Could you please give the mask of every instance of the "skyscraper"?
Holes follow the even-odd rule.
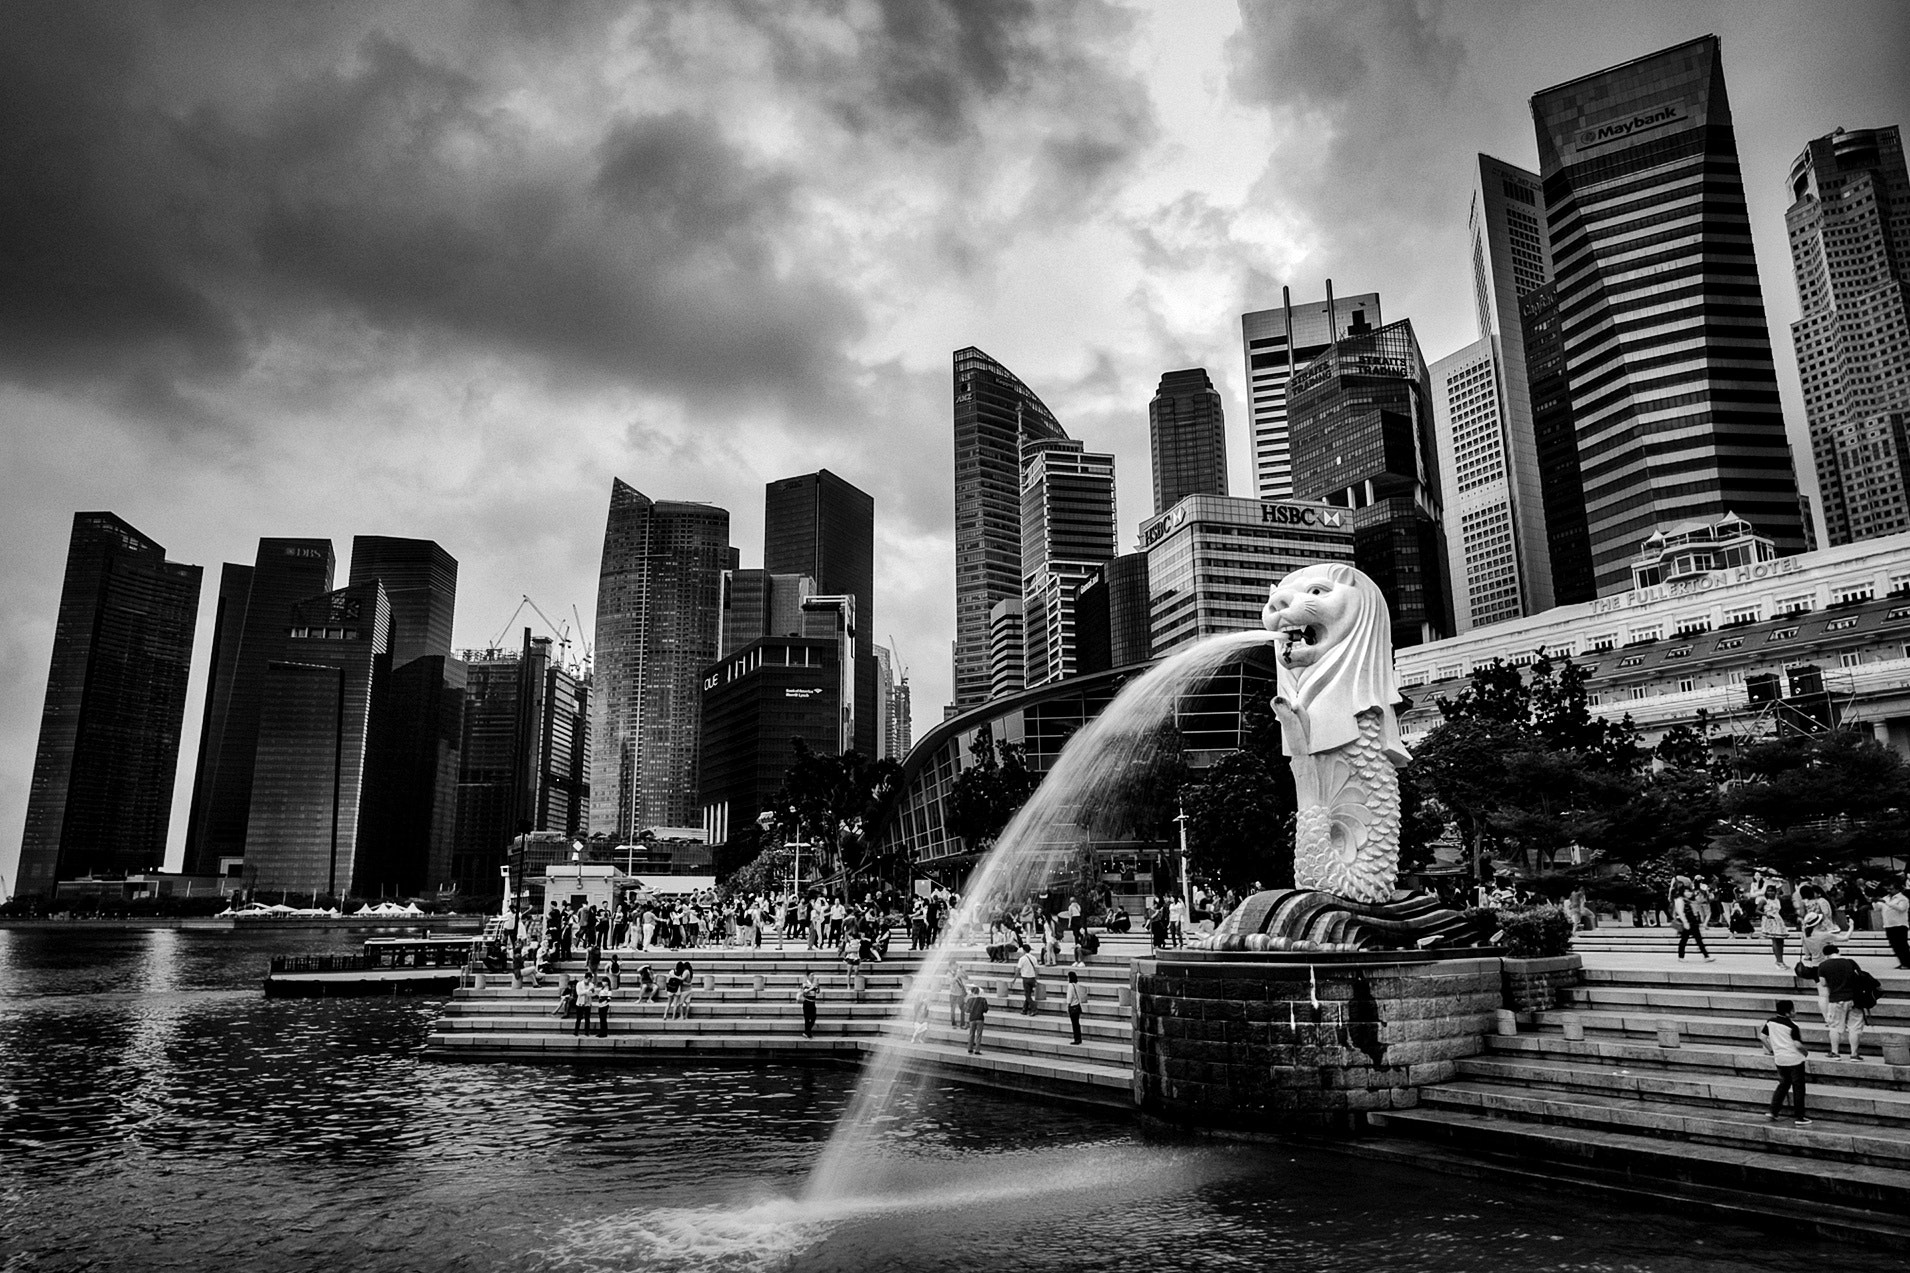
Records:
[[[729,513],[707,504],[651,500],[619,479],[613,480],[597,598],[591,720],[590,829],[626,839],[647,826],[696,826],[697,742],[701,708],[700,673],[717,658],[722,572],[737,567],[737,554],[729,544]]]
[[[1075,604],[1076,672],[1084,674],[1145,662],[1152,657],[1150,588],[1147,553],[1135,552],[1115,556],[1103,565],[1077,590]]]
[[[796,754],[795,739],[817,753],[836,754],[839,750],[838,726],[842,677],[838,661],[844,644],[831,637],[812,638],[777,636],[754,641],[704,670],[702,683],[704,733],[696,792],[707,843],[723,844],[744,828],[754,829],[756,816],[769,806]]]
[[[1292,436],[1293,482],[1297,497],[1343,507],[1354,538],[1355,564],[1375,581],[1389,602],[1396,649],[1452,634],[1451,601],[1429,375],[1410,322],[1403,319],[1366,334],[1344,337],[1296,372],[1288,388]],[[1163,652],[1161,616],[1156,609],[1155,652]],[[1163,576],[1150,566],[1151,586],[1160,597]]]
[[[390,609],[380,586],[376,582],[356,585],[293,603],[280,657],[270,661],[263,676],[246,843],[247,881],[261,889],[346,895],[357,887],[361,844],[369,825],[361,825],[375,705],[388,688]]]
[[[767,483],[765,495],[764,569],[774,574],[807,576],[813,580],[816,594],[853,595],[856,621],[854,673],[858,727],[854,748],[866,757],[875,755],[880,721],[869,708],[876,696],[873,630],[873,497],[827,469]]]
[[[1910,528],[1910,303],[1910,184],[1899,127],[1834,133],[1811,141],[1790,169],[1791,204],[1786,219],[1802,316],[1791,328],[1801,376],[1828,544],[1835,545]]]
[[[360,535],[353,538],[348,585],[380,582],[391,610],[390,656],[393,668],[400,668],[419,656],[450,656],[459,562],[432,540]]]
[[[1442,482],[1447,503],[1448,535],[1455,568],[1461,560],[1454,523],[1477,514],[1485,504],[1501,505],[1509,532],[1510,563],[1516,585],[1517,609],[1508,613],[1501,604],[1487,609],[1498,617],[1540,612],[1554,606],[1552,567],[1533,415],[1522,301],[1552,279],[1551,257],[1543,217],[1542,189],[1537,175],[1480,154],[1468,218],[1479,342],[1463,362],[1475,368],[1482,358],[1490,358],[1501,456],[1488,472],[1469,462],[1467,478]],[[1455,620],[1463,629],[1474,623],[1459,589],[1455,588]],[[1433,370],[1435,406],[1446,399],[1439,368]],[[1451,465],[1459,457],[1440,435],[1441,460]],[[1467,384],[1476,391],[1477,372],[1468,375]],[[1480,493],[1489,483],[1493,493],[1488,497]],[[1468,505],[1462,515],[1455,506]]]
[[[1333,300],[1329,279],[1327,300],[1292,305],[1289,289],[1283,287],[1281,308],[1242,314],[1243,349],[1250,391],[1255,495],[1262,499],[1292,499],[1295,490],[1289,434],[1288,383],[1295,371],[1322,353],[1337,337],[1367,332],[1381,324],[1380,299],[1374,292]]]
[[[216,871],[218,861],[201,858],[199,839],[206,827],[206,805],[211,797],[211,785],[205,780],[221,751],[223,729],[229,714],[231,694],[254,567],[226,562],[222,569],[216,607],[201,728],[195,765],[195,781],[189,806],[183,863],[188,871]]]
[[[955,707],[967,708],[990,698],[990,619],[998,602],[1022,597],[1021,504],[1022,442],[1067,436],[1049,409],[1012,372],[975,347],[956,350],[953,356],[956,628],[953,656]]]
[[[353,538],[349,585],[380,584],[389,605],[389,679],[374,707],[364,799],[365,830],[359,850],[356,882],[363,891],[408,896],[451,881],[465,667],[450,656],[459,563],[433,540],[358,535]]]
[[[1053,439],[1030,442],[1024,452],[1021,543],[1022,552],[1025,686],[1031,688],[1075,673],[1074,598],[1076,589],[1116,552],[1114,455],[1089,453],[1079,441]]]
[[[817,592],[815,580],[805,575],[775,574],[759,569],[737,569],[724,572],[719,650],[724,656],[762,637],[798,635],[802,629],[801,602]]]
[[[989,668],[990,676],[989,697],[998,698],[1022,690],[1025,686],[1025,642],[1023,601],[1019,596],[998,601],[991,612],[989,632]]]
[[[1149,410],[1154,512],[1157,516],[1186,496],[1194,494],[1226,495],[1228,486],[1226,439],[1222,398],[1203,367],[1163,373]]]
[[[164,548],[110,512],[80,512],[74,516],[14,891],[20,894],[51,894],[61,876],[156,869],[163,863],[202,574],[200,567],[166,561]]]
[[[1429,367],[1448,552],[1456,632],[1538,611],[1541,607],[1528,603],[1528,579],[1521,549],[1527,544],[1528,529],[1517,515],[1511,471],[1515,460],[1505,419],[1506,398],[1501,392],[1499,341],[1488,335]],[[1541,555],[1544,542],[1542,522],[1535,530]]]
[[[1796,481],[1786,440],[1718,41],[1707,36],[1543,91],[1532,99],[1593,565],[1600,594],[1630,589],[1630,557],[1655,527],[1736,512],[1788,554],[1803,550]]]
[[[1545,535],[1555,605],[1589,602],[1597,596],[1572,400],[1567,376],[1556,283],[1549,282],[1520,299],[1528,384],[1532,409],[1534,443],[1545,515]]]
[[[221,857],[241,857],[245,852],[259,724],[268,665],[283,655],[294,603],[332,590],[334,558],[330,540],[261,538],[245,592],[244,615],[228,668],[224,648],[210,687],[214,699],[208,706],[207,731],[216,741],[216,749],[202,748],[193,801],[194,825],[189,827],[187,869],[203,874],[216,874]],[[229,605],[236,603],[236,576],[222,578],[221,598]],[[219,695],[220,680],[229,676],[229,688]],[[234,586],[234,595],[227,597],[228,582]]]
[[[526,628],[520,650],[486,650],[469,659],[462,718],[451,878],[462,894],[494,896],[510,844],[521,831],[554,832],[573,838],[587,834],[589,753],[588,736],[588,685],[552,659],[550,638],[533,638]]]

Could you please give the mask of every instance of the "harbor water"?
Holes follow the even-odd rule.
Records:
[[[1509,1182],[1474,1180],[1317,1150],[1177,1141],[1136,1126],[940,1084],[914,1089],[888,1107],[864,1149],[879,1166],[855,1195],[807,1198],[803,1186],[850,1100],[856,1075],[836,1068],[697,1066],[622,1069],[438,1063],[420,1057],[438,1005],[432,998],[265,1000],[258,986],[270,954],[355,950],[365,933],[0,929],[0,1270],[688,1270],[1276,1270],[1792,1270],[1811,1260],[1854,1271],[1902,1267],[1897,1258],[1670,1214],[1640,1212]]]

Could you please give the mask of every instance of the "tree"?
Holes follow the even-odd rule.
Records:
[[[775,837],[786,840],[803,834],[813,844],[825,869],[850,878],[870,873],[877,865],[872,856],[869,831],[884,824],[901,792],[901,766],[891,758],[871,762],[853,749],[836,756],[815,752],[800,738],[793,740],[795,758],[785,771],[783,784],[771,801]]]
[[[1293,887],[1293,839],[1296,804],[1293,781],[1283,759],[1276,768],[1255,747],[1227,754],[1181,790],[1187,817],[1189,869],[1244,893],[1256,883],[1268,888]]]
[[[970,852],[982,852],[992,845],[1039,784],[1039,777],[1028,770],[1020,747],[1006,742],[996,742],[989,728],[982,728],[969,749],[973,763],[954,780],[945,804],[945,816],[949,830],[962,839]]]
[[[1874,858],[1900,856],[1906,849],[1905,815],[1910,809],[1910,773],[1900,756],[1864,731],[1837,729],[1804,736],[1791,736],[1753,745],[1739,753],[1737,768],[1740,780],[1722,798],[1727,830],[1719,843],[1733,856],[1775,869],[1791,879],[1808,874],[1858,871]]]
[[[1468,686],[1453,698],[1437,700],[1443,720],[1415,749],[1409,779],[1447,810],[1470,845],[1477,873],[1490,852],[1506,853],[1536,871],[1550,869],[1568,846],[1596,841],[1637,795],[1647,756],[1630,721],[1609,722],[1591,715],[1584,670],[1569,659],[1557,664],[1541,655],[1526,674],[1499,659],[1474,671]]]

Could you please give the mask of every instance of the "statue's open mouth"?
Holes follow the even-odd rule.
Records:
[[[1320,631],[1315,625],[1282,628],[1281,635],[1284,640],[1284,652],[1289,655],[1304,648],[1314,646],[1320,640]]]

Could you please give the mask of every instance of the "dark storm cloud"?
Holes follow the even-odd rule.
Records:
[[[182,404],[195,386],[235,377],[267,338],[328,316],[392,332],[521,351],[648,387],[715,399],[775,392],[799,403],[828,403],[842,345],[860,330],[857,303],[822,270],[777,261],[794,179],[725,138],[715,123],[679,113],[606,119],[594,147],[567,153],[506,107],[480,56],[451,65],[386,31],[368,30],[342,58],[285,62],[273,49],[252,49],[263,71],[254,86],[192,84],[179,44],[218,36],[217,10],[194,19],[59,5],[12,9],[0,47],[0,375],[19,383],[111,391],[136,408]]]

